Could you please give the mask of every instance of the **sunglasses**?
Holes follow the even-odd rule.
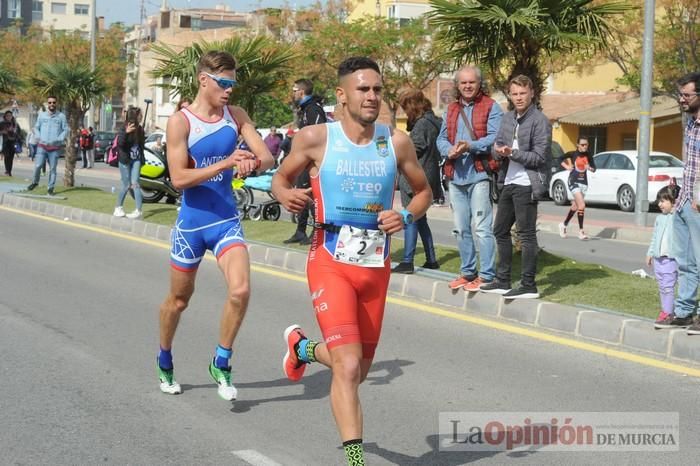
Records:
[[[234,87],[238,82],[234,79],[218,77],[209,73],[204,72],[204,74],[216,82],[220,88],[226,90]]]
[[[54,101],[51,101],[46,103],[49,105],[55,105],[58,103]]]

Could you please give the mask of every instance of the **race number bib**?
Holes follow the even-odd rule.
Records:
[[[344,263],[366,267],[384,267],[384,253],[386,245],[386,235],[380,230],[373,230],[354,227],[347,225],[343,225],[338,235],[335,250],[334,260]]]

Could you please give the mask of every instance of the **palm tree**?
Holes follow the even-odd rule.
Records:
[[[75,143],[78,137],[79,128],[83,121],[84,116],[90,105],[101,100],[106,89],[98,70],[92,72],[89,66],[85,65],[62,62],[58,63],[43,64],[39,67],[37,76],[33,78],[33,85],[44,96],[52,95],[56,96],[66,115],[70,130],[65,159],[64,186],[70,187],[74,186],[74,176],[77,154]]]
[[[611,31],[609,20],[633,8],[627,1],[614,0],[604,3],[591,0],[492,0],[488,1],[466,0],[429,0],[433,10],[429,15],[431,23],[441,28],[440,40],[449,51],[445,54],[460,64],[474,63],[485,66],[496,81],[495,85],[503,90],[509,79],[520,74],[527,75],[534,81],[536,99],[542,94],[547,60],[558,54],[579,53],[584,55],[608,48]]]
[[[201,41],[178,51],[165,44],[159,43],[151,45],[151,50],[156,54],[157,67],[151,72],[152,78],[170,78],[170,83],[157,85],[170,89],[173,94],[192,99],[196,95],[198,88],[196,68],[199,58],[208,51],[217,50],[228,52],[236,58],[237,66],[237,84],[231,95],[231,99],[246,110],[250,116],[254,114],[257,96],[272,93],[285,83],[294,54],[289,46],[278,43],[265,36],[258,36],[251,39],[232,37],[223,41],[211,42]]]
[[[1,65],[0,66],[0,94],[5,95],[11,95],[15,93],[16,89],[20,87],[22,83],[19,78],[13,70]]]

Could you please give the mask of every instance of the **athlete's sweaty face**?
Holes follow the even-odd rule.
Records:
[[[340,83],[339,101],[344,104],[347,115],[363,125],[369,125],[374,123],[378,117],[381,105],[382,81],[380,74],[371,69],[362,69],[343,77]]]

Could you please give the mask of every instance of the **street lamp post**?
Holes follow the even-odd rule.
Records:
[[[645,0],[642,68],[640,98],[639,140],[637,166],[637,186],[635,202],[635,224],[645,227],[648,209],[648,178],[650,143],[650,135],[652,100],[651,94],[653,73],[653,50],[654,28],[655,0]]]
[[[91,0],[90,9],[89,13],[91,18],[90,25],[90,61],[91,71],[94,72],[96,67],[96,38],[97,30],[96,0]],[[87,126],[94,126],[94,110],[92,102],[87,112]]]

